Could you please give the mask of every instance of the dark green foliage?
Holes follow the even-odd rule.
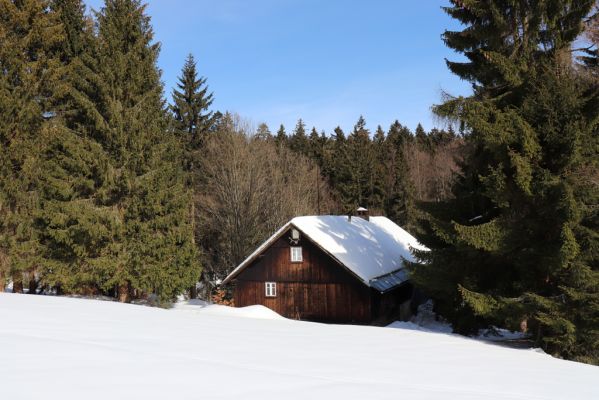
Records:
[[[335,128],[333,136],[325,154],[323,171],[324,175],[328,177],[330,184],[334,188],[337,199],[340,206],[340,212],[347,213],[353,211],[349,191],[348,193],[346,184],[350,179],[350,169],[348,155],[346,150],[347,144],[345,135],[341,127]]]
[[[121,301],[155,295],[159,302],[167,302],[199,280],[200,272],[193,237],[190,192],[186,184],[188,175],[182,166],[188,148],[181,140],[180,131],[168,129],[168,118],[163,99],[159,72],[156,66],[159,46],[152,43],[153,36],[149,21],[139,0],[109,0],[97,15],[97,36],[90,35],[81,12],[68,15],[79,15],[80,24],[70,17],[69,24],[73,27],[67,38],[76,42],[66,46],[63,57],[68,85],[62,93],[61,107],[66,111],[57,115],[43,132],[45,146],[40,153],[39,168],[45,171],[39,182],[42,207],[35,220],[43,255],[41,276],[44,284],[71,293],[101,293],[118,296]],[[77,44],[81,38],[89,44],[80,49]],[[62,6],[74,6],[74,2],[61,2]],[[83,30],[76,34],[76,26]]]
[[[433,150],[432,149],[432,142],[430,137],[426,132],[422,126],[421,124],[418,124],[416,129],[415,132],[415,136],[417,144],[423,149],[429,151]]]
[[[347,210],[354,210],[361,206],[368,208],[372,208],[381,209],[383,195],[382,190],[381,174],[377,167],[377,160],[375,150],[372,144],[369,131],[367,130],[364,118],[360,117],[354,128],[353,132],[349,136],[345,145],[346,158],[345,173],[349,176],[349,180],[338,182],[341,187],[341,192],[345,194],[343,207]]]
[[[473,83],[474,96],[450,100],[435,109],[439,114],[461,121],[464,127],[468,153],[464,162],[462,175],[453,188],[456,199],[422,206],[426,216],[422,221],[423,232],[418,238],[432,251],[418,253],[426,263],[412,268],[414,281],[437,300],[438,310],[450,319],[458,332],[471,332],[480,327],[495,324],[515,329],[525,328],[538,344],[553,354],[589,362],[599,362],[599,301],[596,214],[591,205],[597,198],[597,186],[588,184],[587,178],[597,175],[596,121],[598,107],[588,107],[594,100],[570,66],[569,45],[580,32],[583,17],[589,12],[592,1],[560,1],[552,3],[457,1],[446,12],[467,25],[463,32],[446,32],[444,38],[449,47],[464,53],[469,61],[464,63],[448,62],[449,68],[459,76]]]
[[[279,146],[288,144],[287,143],[287,139],[288,140],[284,125],[282,123],[279,128],[275,137],[275,141]]]
[[[108,158],[98,143],[57,124],[52,124],[44,133],[45,149],[41,155],[40,166],[44,171],[40,184],[41,195],[44,200],[42,209],[36,217],[36,222],[43,251],[43,258],[40,264],[42,281],[46,285],[67,293],[97,293],[111,289],[110,281],[116,262],[115,254],[123,233],[117,209],[104,206],[108,194],[105,188],[108,184],[112,173]]]
[[[92,44],[91,27],[92,22],[85,16],[85,7],[81,0],[51,0],[51,8],[58,16],[60,20],[64,34],[64,39],[58,53],[62,62],[68,64],[81,55],[89,51]]]
[[[312,159],[322,168],[324,161],[324,157],[325,147],[327,143],[327,139],[323,132],[319,135],[315,127],[313,127],[309,136],[308,143],[308,156]]]
[[[187,58],[177,85],[177,89],[173,90],[173,104],[171,108],[175,122],[174,125],[175,130],[182,138],[188,153],[196,151],[201,147],[203,137],[212,127],[214,123],[214,117],[212,112],[208,111],[213,101],[213,94],[208,92],[208,88],[206,84],[206,78],[202,77],[198,77],[196,61],[191,53]]]
[[[55,55],[63,39],[63,31],[55,13],[47,12],[50,2],[41,0],[14,1],[2,0],[0,4],[0,232],[0,284],[9,276],[13,279],[15,292],[22,289],[23,273],[27,272],[31,280],[39,262],[39,252],[36,231],[33,226],[33,220],[40,207],[38,188],[39,171],[37,167],[37,159],[43,144],[39,139],[47,118],[53,114],[60,61]]]
[[[99,49],[96,74],[100,96],[96,103],[96,109],[104,123],[94,128],[93,136],[98,138],[109,158],[114,174],[111,178],[106,205],[118,212],[124,235],[115,255],[116,261],[114,274],[109,282],[121,288],[121,299],[126,301],[122,287],[132,293],[156,293],[161,300],[168,300],[198,281],[200,271],[194,252],[190,213],[190,199],[179,163],[181,154],[176,137],[166,133],[166,117],[159,72],[156,66],[159,46],[152,43],[153,35],[149,20],[139,0],[109,0],[97,16],[99,29],[98,34]],[[191,118],[186,132],[200,127],[204,120]]]
[[[409,148],[409,144],[413,141],[413,137],[408,128],[402,126],[397,120],[390,127],[384,143],[384,148],[385,154],[381,157],[386,169],[383,176],[387,179],[386,186],[386,192],[385,213],[392,220],[410,232],[414,232],[415,226],[415,189],[410,176],[410,167],[407,160]]]
[[[299,119],[293,132],[291,136],[289,137],[288,142],[290,149],[300,154],[308,155],[309,151],[309,144],[305,129],[305,125],[301,118]]]

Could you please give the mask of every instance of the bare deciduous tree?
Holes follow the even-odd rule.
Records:
[[[415,142],[407,146],[405,155],[410,167],[410,176],[415,188],[416,200],[421,201],[437,201],[451,197],[451,188],[453,180],[460,169],[458,162],[460,158],[460,150],[463,144],[463,140],[457,139],[446,144],[437,146],[433,152],[420,148]]]
[[[203,182],[196,200],[198,216],[199,242],[202,248],[205,273],[204,282],[221,279],[254,250],[266,238],[294,216],[316,214],[319,208],[324,213],[331,209],[329,191],[314,162],[267,138],[252,136],[253,129],[245,122],[236,117],[232,117],[220,129],[208,138],[202,154],[202,164]]]

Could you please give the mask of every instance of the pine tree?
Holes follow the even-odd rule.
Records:
[[[420,123],[419,123],[415,131],[415,136],[416,142],[419,146],[422,149],[428,151],[432,151],[432,143],[430,138]]]
[[[387,191],[385,207],[385,213],[392,220],[410,232],[415,232],[415,214],[416,216],[414,188],[410,176],[410,167],[406,159],[408,150],[408,146],[412,140],[411,132],[396,120],[390,127],[385,142],[385,147],[387,150],[386,161]]]
[[[279,128],[275,137],[275,141],[279,146],[286,145],[288,140],[284,125],[282,123]]]
[[[437,300],[438,310],[450,318],[458,331],[467,332],[488,324],[527,329],[538,344],[553,354],[597,363],[597,310],[598,288],[596,256],[583,252],[597,247],[591,232],[595,223],[587,207],[595,195],[578,182],[577,176],[597,159],[596,148],[589,153],[584,144],[593,134],[596,109],[589,111],[589,99],[573,75],[569,51],[570,45],[580,31],[583,19],[593,4],[589,1],[559,1],[549,7],[546,3],[464,2],[452,0],[453,7],[445,8],[449,14],[466,25],[465,31],[444,33],[444,40],[449,47],[465,54],[468,62],[448,62],[449,69],[473,83],[474,93],[471,97],[451,99],[435,109],[439,114],[460,120],[464,126],[468,151],[463,167],[463,174],[454,187],[455,199],[423,206],[428,215],[422,222],[424,233],[418,237],[431,251],[418,253],[426,263],[412,267],[413,280]]]
[[[300,154],[308,155],[309,149],[308,138],[306,134],[305,128],[305,124],[301,118],[300,118],[297,123],[295,128],[291,136],[288,141],[290,149]]]
[[[350,180],[341,184],[347,187],[343,190],[349,194],[345,207],[352,207],[353,210],[360,206],[368,207],[376,207],[382,203],[382,183],[376,167],[376,156],[364,118],[361,115],[352,132],[349,136],[347,142],[347,157],[349,164],[349,170]]]
[[[177,84],[177,89],[172,90],[173,104],[171,108],[175,122],[175,129],[178,134],[182,136],[188,153],[192,153],[200,148],[202,143],[203,137],[211,128],[214,122],[214,117],[213,112],[208,111],[213,101],[213,93],[209,93],[205,77],[198,77],[196,62],[192,54],[189,54],[186,60]]]
[[[63,44],[58,51],[62,62],[67,65],[75,59],[85,53],[89,53],[91,42],[93,39],[91,30],[92,22],[85,15],[85,6],[81,0],[52,0],[50,5],[52,10],[57,13],[61,23],[64,34]]]
[[[115,239],[111,234],[114,222],[118,217],[103,201],[107,195],[104,187],[110,176],[110,167],[106,156],[101,147],[90,134],[90,123],[80,102],[82,94],[78,89],[90,74],[84,63],[90,62],[95,50],[95,42],[90,22],[85,15],[85,8],[80,0],[57,0],[52,3],[52,8],[62,23],[65,34],[62,44],[55,54],[61,61],[60,73],[61,83],[54,107],[55,117],[47,124],[40,137],[45,145],[39,154],[38,167],[43,173],[39,179],[40,209],[35,218],[35,225],[39,240],[41,257],[39,274],[41,282],[45,287],[53,288],[59,293],[99,293],[103,282],[109,279],[113,259],[105,256],[105,247]]]
[[[49,211],[42,222],[50,263],[55,265],[47,270],[47,280],[73,291],[97,290],[116,295],[122,301],[154,294],[160,302],[170,300],[197,281],[200,273],[193,238],[190,192],[186,185],[186,174],[180,162],[186,152],[174,131],[167,129],[168,120],[163,98],[159,72],[156,66],[159,46],[152,43],[153,35],[149,20],[139,0],[109,0],[97,15],[98,33],[92,56],[82,61],[78,85],[74,85],[71,97],[75,104],[82,128],[77,137],[65,136],[50,147],[47,159],[49,175],[46,190],[54,193],[52,202],[48,202]]]
[[[175,138],[167,134],[165,113],[159,71],[156,65],[160,45],[152,43],[153,35],[149,18],[139,0],[109,0],[98,16],[100,49],[99,60],[101,81],[108,83],[107,92],[112,98],[105,98],[107,108],[116,106],[123,110],[121,116],[110,112],[106,128],[101,131],[104,146],[109,154],[116,171],[123,171],[115,176],[113,207],[122,212],[123,248],[116,254],[123,262],[118,264],[110,282],[118,286],[120,300],[126,300],[133,292],[154,293],[162,300],[169,300],[199,280],[199,273],[188,206],[190,202],[189,192],[184,185],[185,177],[178,164],[181,151]]]
[[[347,151],[347,140],[342,129],[338,126],[334,130],[333,136],[325,152],[323,171],[323,175],[327,177],[334,191],[342,213],[349,213],[354,211],[348,184],[350,177],[350,169]]]
[[[323,163],[324,152],[324,148],[326,144],[326,138],[323,131],[323,135],[319,135],[315,127],[313,127],[310,133],[308,140],[308,149],[309,157],[316,162],[319,167],[322,167]]]
[[[27,273],[33,293],[36,285],[35,274],[40,258],[38,242],[34,225],[34,218],[40,207],[38,184],[40,173],[37,167],[37,158],[44,145],[40,137],[47,120],[54,115],[53,106],[58,84],[58,74],[60,63],[55,54],[60,47],[64,35],[56,13],[49,11],[50,2],[42,0],[13,1],[0,0],[0,83],[0,291],[4,286],[5,281],[9,276],[13,282],[13,291],[20,292],[23,288],[23,274]]]

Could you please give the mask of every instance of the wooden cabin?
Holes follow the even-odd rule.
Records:
[[[371,324],[384,323],[398,318],[405,319],[410,316],[412,292],[403,260],[416,261],[411,250],[415,248],[423,248],[414,237],[385,217],[369,217],[363,208],[357,216],[308,216],[294,218],[282,227],[227,276],[222,284],[234,284],[234,304],[238,307],[261,304],[288,318],[325,322]]]

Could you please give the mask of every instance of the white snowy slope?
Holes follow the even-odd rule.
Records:
[[[255,307],[244,310],[187,305],[169,310],[91,300],[28,295],[0,294],[0,398],[13,399],[195,399],[443,399],[486,399],[557,399],[582,400],[599,399],[599,367],[555,359],[535,351],[510,349],[450,335],[399,329],[314,324],[287,320]]]

